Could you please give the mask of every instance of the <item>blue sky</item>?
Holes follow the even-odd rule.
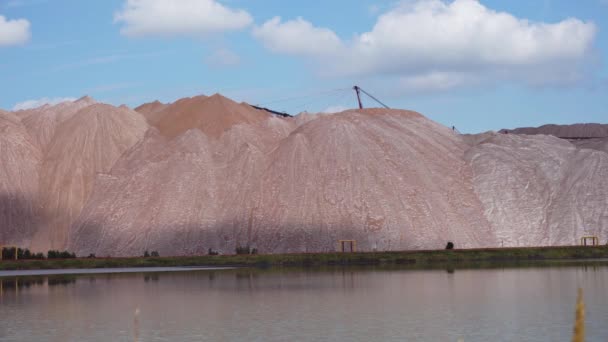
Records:
[[[356,106],[352,85],[358,84],[392,107],[416,110],[448,126],[455,125],[462,133],[549,123],[608,122],[608,0],[557,1],[553,0],[491,1],[456,0],[354,1],[200,0],[0,0],[0,108],[12,109],[19,103],[78,97],[87,94],[103,102],[133,106],[152,100],[171,101],[181,97],[219,92],[234,99],[293,113]]]

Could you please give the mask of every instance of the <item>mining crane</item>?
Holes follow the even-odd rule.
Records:
[[[359,109],[363,109],[363,105],[361,99],[361,93],[365,94],[366,95],[387,109],[390,109],[387,105],[382,102],[372,95],[356,85],[352,88],[355,90],[357,98]]]

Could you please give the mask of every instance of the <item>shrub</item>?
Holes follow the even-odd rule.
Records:
[[[150,257],[150,255],[147,249],[144,253],[143,257],[145,258]]]
[[[150,257],[158,257],[160,256],[158,251],[152,251],[150,255],[152,256]]]
[[[219,252],[214,250],[211,248],[209,248],[208,251],[208,255],[219,255]]]
[[[454,243],[452,242],[448,242],[445,248],[446,250],[450,250],[454,249]]]
[[[236,254],[239,255],[251,254],[251,251],[249,246],[241,247],[242,246],[237,246],[235,250]]]
[[[32,255],[32,253],[28,250],[30,249],[24,249],[18,248],[17,255],[18,255],[18,259],[31,259]]]
[[[87,257],[87,258],[91,259],[96,258],[96,255],[92,253]]]
[[[44,253],[40,252],[35,254],[32,257],[32,259],[37,259],[41,260],[45,259]]]
[[[71,253],[67,251],[49,250],[47,253],[47,258],[50,259],[65,259],[76,258],[76,254],[75,253]]]
[[[248,245],[244,247],[238,246],[236,248],[236,254],[243,255],[257,254],[258,252],[257,248],[250,249],[252,248]]]

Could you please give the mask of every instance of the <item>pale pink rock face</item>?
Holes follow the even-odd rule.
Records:
[[[459,248],[576,244],[582,235],[596,235],[604,242],[608,237],[608,151],[605,138],[571,142],[551,136],[487,133],[463,136],[412,111],[376,109],[351,110],[335,114],[308,114],[286,119],[216,95],[187,98],[168,104],[154,102],[140,106],[136,110],[95,103],[91,98],[16,113],[0,112],[0,193],[4,210],[0,212],[0,243],[13,243],[42,251],[66,248],[81,255],[137,256],[150,249],[165,255],[205,254],[209,248],[231,254],[237,245],[249,245],[264,253],[336,251],[338,239],[356,239],[359,250],[441,249],[451,240]],[[598,126],[584,126],[599,134]]]
[[[606,203],[608,196],[608,153],[587,149],[580,149],[569,142],[552,136],[539,135],[498,134],[467,151],[466,157],[473,169],[475,190],[484,206],[485,214],[502,246],[526,246],[577,245],[581,236],[598,236],[604,242],[608,237],[608,207]]]
[[[28,110],[24,110],[17,112],[33,140],[43,152],[52,139],[58,126],[63,122],[71,117],[80,110],[91,105],[95,104],[95,100],[89,97],[84,97],[73,102],[63,102],[53,106],[48,105]]]
[[[599,138],[580,140],[572,140],[571,142],[576,146],[579,148],[584,149],[592,149],[605,152],[608,153],[608,137],[604,137],[606,138]]]
[[[37,167],[20,168],[37,173],[28,180],[36,185],[36,192],[25,197],[36,200],[39,225],[33,225],[35,232],[29,236],[27,246],[35,250],[62,249],[66,247],[68,230],[75,218],[79,215],[93,188],[93,184],[97,173],[108,172],[122,153],[141,139],[148,128],[146,121],[140,114],[128,109],[97,103],[87,96],[77,101],[63,103],[53,106],[46,105],[32,110],[19,112],[26,129],[37,148],[40,160]]]
[[[27,131],[17,116],[11,113],[0,111],[0,244],[15,245],[28,245],[29,241],[36,230],[38,224],[37,209],[41,205],[37,202],[38,184],[38,175],[41,158],[40,150],[33,144]]]
[[[608,137],[608,124],[586,123],[580,123],[582,124],[564,125],[549,124],[538,127],[526,127],[509,130],[503,130],[500,132],[507,132],[515,134],[537,135],[541,134],[546,135],[551,135],[562,138],[603,138]]]

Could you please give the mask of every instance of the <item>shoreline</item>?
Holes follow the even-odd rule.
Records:
[[[202,271],[214,271],[229,270],[236,269],[233,267],[139,267],[135,268],[131,267],[129,268],[83,268],[61,269],[39,269],[17,270],[0,270],[0,279],[7,277],[38,276],[50,276],[73,275],[102,274],[114,274],[137,273],[156,273],[179,272]]]
[[[324,266],[411,265],[422,268],[445,264],[456,265],[470,263],[478,263],[493,264],[558,260],[556,261],[608,259],[608,246],[560,246],[556,247],[487,248],[483,249],[427,250],[393,251],[389,252],[323,253],[265,254],[249,255],[239,255],[152,257],[90,258],[0,261],[0,271],[21,270],[84,269],[146,268],[155,267],[299,267]]]

